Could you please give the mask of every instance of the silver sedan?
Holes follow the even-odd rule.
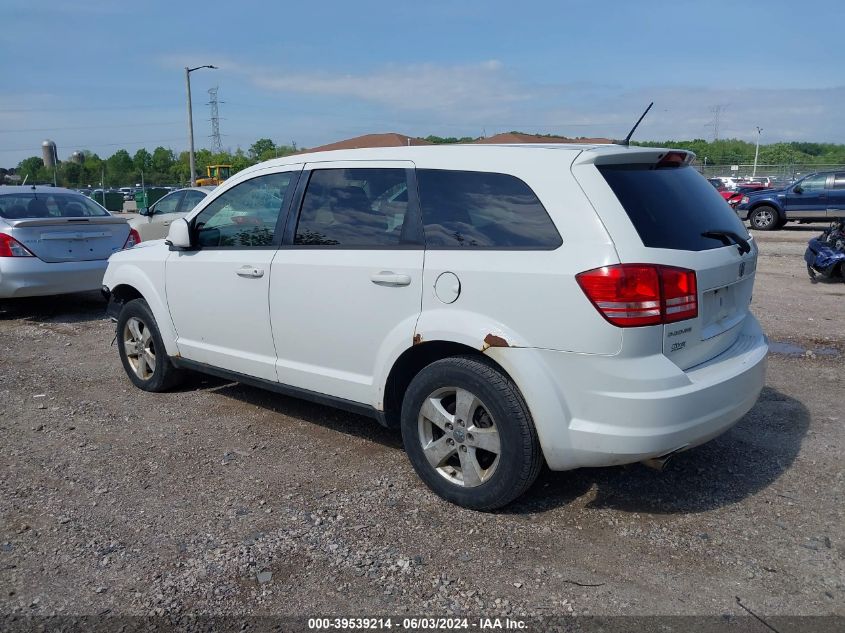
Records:
[[[35,186],[0,187],[0,298],[24,297],[59,294],[100,289],[108,258],[112,253],[133,246],[138,240],[137,233],[131,230],[125,219],[113,216],[96,202],[79,193],[63,188]]]

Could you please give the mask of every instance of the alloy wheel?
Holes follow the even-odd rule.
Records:
[[[127,320],[123,330],[123,343],[125,354],[134,373],[142,380],[149,380],[155,372],[156,364],[155,346],[151,331],[143,321],[136,317],[132,317]]]
[[[418,416],[418,435],[425,457],[430,465],[443,477],[452,483],[467,488],[479,486],[492,477],[498,465],[501,451],[500,436],[495,422],[489,410],[479,398],[466,389],[454,387],[445,387],[432,392],[424,401]]]

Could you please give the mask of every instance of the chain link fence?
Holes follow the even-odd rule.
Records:
[[[728,177],[749,178],[753,175],[758,178],[769,177],[781,182],[791,182],[808,174],[825,171],[845,171],[845,164],[818,164],[804,163],[782,164],[757,164],[755,173],[754,163],[746,164],[705,164],[697,160],[694,166],[706,177]]]

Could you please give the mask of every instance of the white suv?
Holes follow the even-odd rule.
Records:
[[[691,153],[617,145],[386,147],[304,154],[258,164],[227,180],[185,217],[172,223],[167,241],[146,242],[111,257],[104,282],[117,328],[118,351],[129,378],[141,389],[159,392],[175,385],[185,369],[198,370],[369,415],[401,432],[409,459],[425,483],[444,498],[467,507],[490,510],[508,503],[532,486],[543,460],[554,470],[628,463],[663,457],[703,443],[734,425],[754,404],[764,383],[768,342],[749,310],[757,257],[757,245],[715,189],[690,166]]]

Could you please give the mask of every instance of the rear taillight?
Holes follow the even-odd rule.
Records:
[[[12,237],[2,233],[0,233],[0,257],[33,257],[34,255],[25,247]]]
[[[697,316],[697,292],[695,271],[653,264],[621,264],[591,270],[578,274],[576,278],[584,293],[602,315],[611,323],[620,327],[645,326],[686,320]]]
[[[123,250],[131,248],[142,241],[139,234],[134,228],[131,228],[128,236],[123,246]]]

